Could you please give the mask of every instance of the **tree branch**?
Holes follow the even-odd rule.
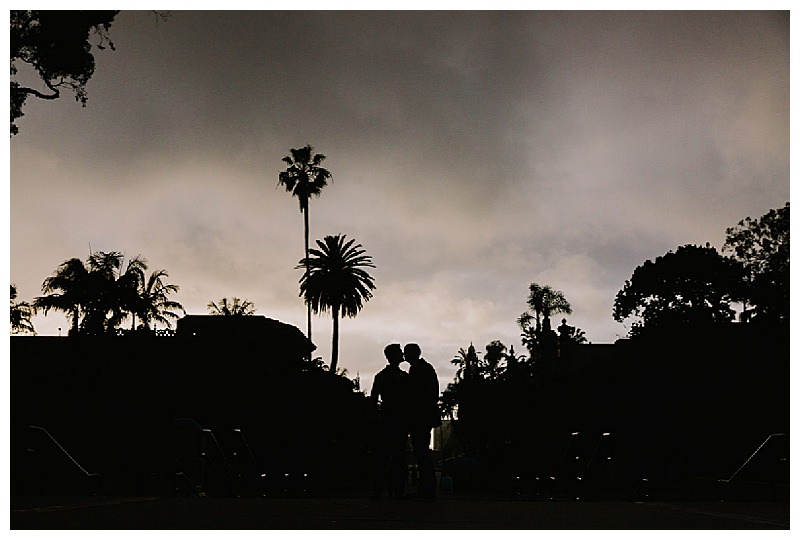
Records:
[[[33,95],[41,99],[52,100],[60,98],[60,91],[56,88],[52,87],[48,85],[48,86],[54,93],[51,95],[44,94],[34,89],[26,87],[18,87],[17,90],[24,93]]]

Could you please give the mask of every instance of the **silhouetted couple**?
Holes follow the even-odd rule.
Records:
[[[380,403],[380,421],[377,441],[373,489],[373,498],[380,498],[385,487],[391,497],[402,498],[408,469],[406,462],[406,442],[410,434],[414,454],[418,467],[419,477],[417,498],[434,499],[436,490],[434,466],[430,452],[431,429],[441,424],[438,405],[439,393],[438,379],[433,366],[421,357],[421,349],[417,344],[409,343],[402,350],[399,344],[390,344],[384,350],[388,365],[375,376],[371,396],[375,401]],[[399,367],[404,360],[410,364],[408,373]]]

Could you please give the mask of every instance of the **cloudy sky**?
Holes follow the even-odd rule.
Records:
[[[297,201],[277,185],[283,155],[310,142],[323,155],[334,180],[310,206],[311,239],[339,232],[357,240],[374,259],[377,290],[358,317],[341,322],[340,364],[368,388],[383,363],[382,348],[389,342],[417,341],[439,372],[442,388],[454,375],[449,360],[472,341],[480,351],[495,338],[523,353],[515,320],[522,313],[531,281],[561,289],[574,309],[568,321],[595,343],[613,342],[628,331],[611,317],[614,298],[637,266],[683,244],[708,242],[721,249],[726,229],[746,216],[757,217],[789,201],[789,13],[677,12],[173,12],[166,22],[145,11],[119,14],[110,31],[117,51],[99,51],[85,109],[68,96],[54,103],[31,99],[10,143],[10,278],[27,301],[40,294],[41,282],[69,257],[86,258],[90,249],[144,255],[152,269],[165,268],[180,291],[175,297],[192,314],[204,314],[208,301],[235,296],[255,302],[257,313],[305,328],[305,308],[298,296],[298,261],[303,255],[303,222]],[[330,316],[313,319],[317,353],[330,362]],[[39,335],[56,335],[69,326],[65,315],[53,313],[33,319]]]

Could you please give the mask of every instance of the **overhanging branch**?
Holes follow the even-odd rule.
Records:
[[[51,100],[58,99],[60,96],[60,91],[56,88],[50,87],[54,94],[44,94],[39,91],[38,90],[26,87],[20,87],[16,90],[35,96],[42,99]]]

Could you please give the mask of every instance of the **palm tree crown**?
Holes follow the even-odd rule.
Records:
[[[361,244],[356,244],[353,239],[347,240],[345,235],[325,236],[323,241],[316,240],[319,249],[310,249],[310,256],[300,261],[298,268],[307,267],[309,271],[300,279],[300,294],[315,313],[331,311],[333,318],[333,338],[331,366],[330,370],[335,373],[338,362],[338,321],[340,316],[355,317],[363,307],[363,303],[370,299],[375,288],[374,279],[364,268],[375,268],[371,257],[367,255]]]
[[[326,156],[322,154],[314,154],[312,145],[307,145],[302,148],[290,150],[292,156],[286,156],[281,159],[289,166],[286,170],[279,173],[279,184],[285,187],[286,191],[291,192],[293,196],[298,198],[301,213],[307,211],[309,199],[314,196],[319,196],[322,190],[332,178],[331,172],[319,165],[325,160]]]

